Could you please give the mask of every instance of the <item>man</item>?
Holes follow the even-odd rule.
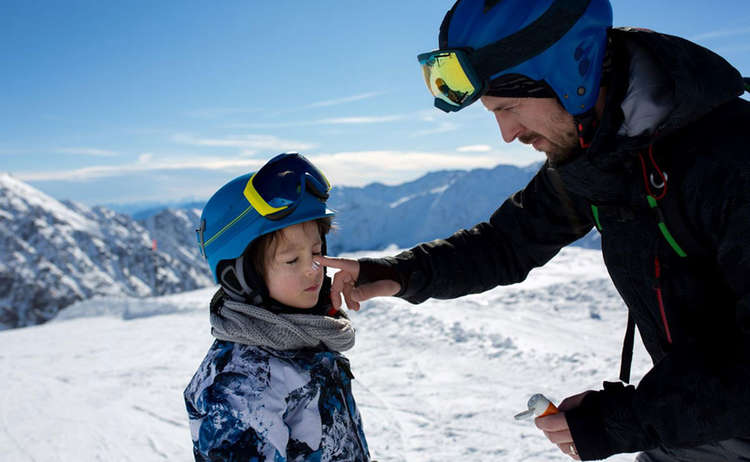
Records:
[[[385,259],[320,259],[323,264],[339,268],[332,292],[334,305],[340,305],[340,293],[351,308],[359,309],[359,302],[376,296],[397,295],[415,304],[433,298],[453,298],[524,280],[530,270],[547,262],[560,250],[596,226],[602,234],[602,252],[611,277],[630,311],[621,377],[627,383],[634,323],[655,365],[636,386],[606,382],[602,390],[582,393],[562,401],[559,414],[537,419],[537,426],[565,453],[576,460],[594,460],[625,452],[640,452],[637,461],[750,461],[750,129],[750,103],[739,98],[748,82],[718,55],[682,39],[644,30],[612,29],[611,8],[607,0],[459,0],[445,16],[440,32],[440,50],[418,56],[437,107],[454,112],[478,100],[495,116],[505,142],[518,140],[546,153],[548,160],[527,187],[506,200],[487,222]]]

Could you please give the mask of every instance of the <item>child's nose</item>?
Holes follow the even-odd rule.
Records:
[[[309,271],[311,274],[315,273],[321,269],[321,264],[314,260],[312,260],[311,265],[309,269]]]

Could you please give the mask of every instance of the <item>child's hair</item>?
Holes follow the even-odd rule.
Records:
[[[252,264],[257,274],[264,280],[266,273],[265,262],[265,258],[269,250],[275,249],[277,238],[282,236],[282,231],[287,228],[282,228],[259,237],[253,241],[251,243],[246,251],[246,256]],[[318,229],[321,239],[330,232],[333,226],[333,217],[321,217],[306,223],[314,222]]]

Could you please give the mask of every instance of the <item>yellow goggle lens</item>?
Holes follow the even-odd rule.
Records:
[[[439,98],[453,105],[459,106],[470,96],[474,94],[476,88],[471,82],[463,68],[457,56],[454,52],[446,52],[432,55],[429,59],[422,63],[422,68],[427,86],[434,97]]]

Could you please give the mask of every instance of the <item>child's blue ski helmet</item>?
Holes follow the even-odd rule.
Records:
[[[479,80],[483,80],[485,87],[479,90],[485,92],[490,81],[508,76],[524,76],[534,81],[546,83],[557,96],[564,108],[573,115],[582,114],[593,108],[598,96],[602,73],[602,66],[607,46],[607,29],[612,27],[612,9],[608,0],[458,0],[446,15],[440,30],[439,46],[441,50],[452,49],[469,50],[469,56]]]
[[[334,216],[335,212],[325,207],[331,185],[319,169],[298,153],[284,153],[273,158],[259,170],[238,177],[221,187],[207,202],[202,212],[200,225],[196,231],[199,246],[208,263],[214,279],[218,283],[217,269],[219,262],[239,258],[252,241],[261,236],[292,225],[320,218]]]

